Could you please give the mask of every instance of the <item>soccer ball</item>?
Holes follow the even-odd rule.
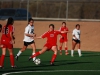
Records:
[[[38,57],[37,60],[36,58],[34,62],[37,66],[38,65],[42,62],[41,61]]]

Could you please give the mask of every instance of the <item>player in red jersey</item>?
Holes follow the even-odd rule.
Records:
[[[60,51],[60,55],[62,55],[62,48],[64,42],[65,45],[65,55],[70,54],[68,52],[67,41],[68,43],[68,38],[67,34],[69,31],[67,27],[66,28],[66,23],[64,22],[62,22],[62,26],[60,27],[59,31],[66,31],[66,33],[61,33],[60,40],[59,39],[60,44],[59,51]]]
[[[0,61],[0,68],[3,68],[4,64],[4,62],[6,51],[6,47],[8,49],[10,56],[11,67],[14,68],[15,68],[14,59],[13,50],[14,36],[13,35],[14,31],[14,27],[12,26],[14,22],[13,18],[9,17],[7,23],[2,29],[1,43],[2,47],[2,53]]]
[[[35,37],[39,39],[40,38],[47,38],[47,43],[46,43],[41,51],[37,52],[33,55],[30,57],[29,56],[29,60],[30,60],[35,57],[45,52],[46,51],[51,49],[54,53],[52,57],[50,65],[51,64],[52,66],[56,58],[57,54],[57,49],[58,51],[57,46],[57,37],[60,33],[64,33],[65,32],[56,31],[54,30],[54,26],[55,25],[51,24],[49,26],[49,31],[48,31],[41,36],[39,37]]]

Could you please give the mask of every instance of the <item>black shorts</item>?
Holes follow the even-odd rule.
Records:
[[[31,44],[35,43],[34,40],[31,42],[25,42],[24,40],[24,46],[27,46]]]
[[[80,40],[71,39],[74,41],[75,41],[75,42],[80,44]]]

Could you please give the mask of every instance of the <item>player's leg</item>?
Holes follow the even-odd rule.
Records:
[[[48,48],[49,47],[44,46],[42,50],[38,52],[37,52],[33,55],[30,57],[29,56],[29,60],[30,60],[35,57],[39,56],[39,55],[44,53]]]
[[[64,42],[65,46],[65,55],[66,55],[70,54],[68,52],[68,45],[67,41]]]
[[[77,44],[78,52],[80,58],[82,56],[80,46],[81,46],[80,42],[78,43]]]
[[[0,67],[1,69],[4,65],[4,61],[6,52],[6,48],[2,48],[2,53],[0,61]]]
[[[52,66],[57,56],[57,49],[58,51],[57,46],[53,46],[52,49],[52,50],[54,53],[51,60],[51,64]]]
[[[19,51],[16,56],[17,57],[15,57],[17,61],[18,59],[18,57],[23,53],[21,52],[25,51],[28,45],[27,42],[24,42],[23,48],[20,50]]]
[[[62,54],[62,49],[63,43],[61,41],[60,43],[59,50],[61,56]]]
[[[74,54],[74,50],[77,43],[73,40],[72,41],[72,46],[71,55],[73,58]]]
[[[31,46],[33,51],[32,55],[34,55],[36,50],[36,46],[35,43],[33,43],[29,45]],[[33,62],[36,58],[35,56],[33,59]]]
[[[15,65],[14,58],[13,49],[12,48],[8,48],[9,53],[10,57],[11,67],[13,68],[17,67]]]

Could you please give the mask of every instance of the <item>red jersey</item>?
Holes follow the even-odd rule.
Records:
[[[67,27],[65,26],[64,28],[63,26],[59,28],[61,29],[58,31],[69,31]],[[64,37],[67,37],[67,33],[62,33],[60,34]]]
[[[6,27],[5,25],[2,29],[2,33],[1,40],[5,40],[6,41],[7,40],[8,41],[12,40],[11,39],[10,33],[14,32],[14,27],[11,25],[9,25],[6,30],[6,34],[5,31],[5,27]]]
[[[57,45],[57,35],[58,35],[62,32],[58,31],[48,31],[41,36],[43,38],[47,38],[47,43],[50,43],[48,44],[55,46],[53,45]]]

